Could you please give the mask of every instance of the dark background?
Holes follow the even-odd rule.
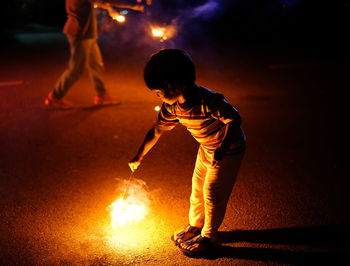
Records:
[[[210,36],[218,38],[222,41],[226,41],[237,37],[251,40],[274,39],[292,39],[303,36],[305,44],[312,40],[316,49],[332,39],[332,43],[340,41],[338,33],[341,33],[343,28],[348,20],[349,2],[339,3],[332,1],[278,0],[261,1],[251,0],[246,1],[242,0],[228,1],[216,1],[220,7],[214,16],[201,18],[191,22],[195,24],[204,24],[205,31],[210,32]],[[44,24],[54,26],[59,28],[63,27],[66,16],[63,0],[53,0],[49,1],[41,0],[14,0],[12,1],[3,1],[1,8],[2,14],[0,18],[0,31],[6,35],[14,29],[18,29],[30,24]],[[187,1],[181,0],[177,1],[155,0],[149,9],[155,18],[159,20],[166,18],[168,19],[175,16],[185,8],[194,7],[206,2],[207,1]],[[220,29],[224,27],[229,34],[222,36]],[[231,33],[230,29],[234,29],[234,33]]]
[[[346,41],[345,34],[349,19],[350,1],[339,3],[330,1],[280,0],[266,0],[262,1],[252,0],[243,0],[227,1],[223,0],[209,1],[200,0],[196,1],[180,0],[176,1],[154,0],[151,6],[147,6],[144,14],[134,14],[134,21],[141,20],[140,16],[147,17],[148,21],[170,24],[173,19],[177,17],[184,29],[174,40],[176,46],[186,48],[210,43],[211,48],[230,53],[232,49],[243,49],[252,53],[256,60],[263,60],[267,57],[286,58],[330,58],[338,60],[339,64],[343,64],[342,58],[346,56]],[[19,32],[32,32],[42,31],[44,26],[46,31],[61,32],[66,18],[64,0],[54,0],[50,1],[40,0],[15,0],[13,1],[4,1],[1,7],[2,13],[0,20],[1,44],[10,44],[16,42],[14,35]],[[211,13],[193,18],[187,18],[185,11],[207,2],[214,2],[218,4],[217,8]],[[106,20],[106,15],[103,21],[99,20],[100,34],[100,44],[104,42],[104,32],[108,36],[106,47],[110,44],[112,36],[110,26],[106,33],[104,27]],[[125,46],[134,46],[134,39],[126,40],[125,35],[117,37],[123,38]],[[137,22],[129,26],[131,31],[135,30]],[[115,30],[114,34],[118,35],[119,30],[113,25]],[[123,2],[136,3],[130,0]]]

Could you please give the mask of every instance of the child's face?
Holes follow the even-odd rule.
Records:
[[[181,93],[177,92],[178,93],[166,93],[164,90],[158,89],[154,90],[153,91],[160,100],[166,103],[171,105],[175,103],[178,99],[180,97]]]

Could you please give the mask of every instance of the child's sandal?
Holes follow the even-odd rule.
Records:
[[[202,230],[198,228],[193,226],[192,227],[189,223],[184,229],[176,231],[172,237],[171,235],[171,240],[176,244],[174,245],[179,245],[179,244],[196,236],[200,235],[201,231]]]
[[[179,246],[178,246],[182,252],[186,253],[184,254],[195,255],[200,254],[214,247],[215,245],[211,242],[210,238],[204,237],[200,235],[197,236],[192,238],[179,244]]]

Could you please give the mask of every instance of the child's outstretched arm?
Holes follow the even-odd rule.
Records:
[[[129,166],[131,170],[133,172],[137,169],[141,162],[143,158],[157,142],[164,131],[161,130],[154,127],[152,127],[147,133],[137,153],[133,159],[129,162]]]

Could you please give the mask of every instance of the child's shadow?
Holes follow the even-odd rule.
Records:
[[[218,238],[223,245],[209,253],[199,257],[208,259],[229,258],[269,262],[275,262],[286,264],[307,264],[311,265],[322,264],[334,265],[341,261],[345,263],[345,254],[348,258],[349,252],[349,225],[330,225],[326,226],[300,227],[260,230],[238,230],[227,232],[218,232]],[[254,243],[262,245],[260,247],[232,247],[224,244],[239,242]],[[278,248],[271,248],[271,245],[279,245]],[[269,247],[263,247],[264,244]]]

